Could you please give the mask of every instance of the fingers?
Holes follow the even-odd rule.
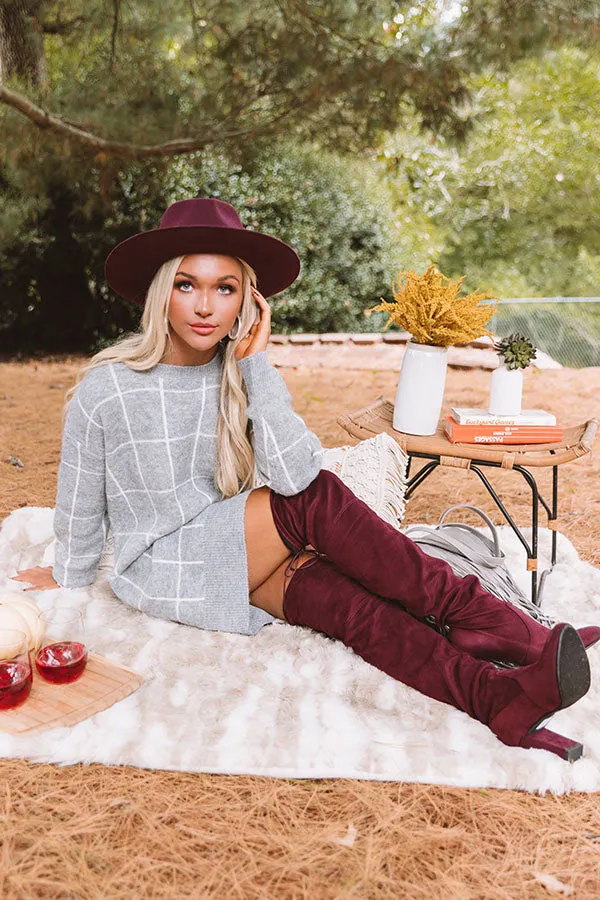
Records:
[[[48,578],[53,583],[53,578],[47,574],[52,571],[52,566],[36,566],[29,569],[19,571],[13,576],[7,576],[9,580],[18,581],[21,585],[26,584],[30,586],[22,588],[23,592],[54,589],[58,586],[54,583],[47,584]]]
[[[251,291],[259,310],[260,318],[251,325],[247,334],[237,342],[235,353],[237,359],[242,359],[254,352],[266,349],[266,345],[270,332],[271,311],[267,301],[262,295],[258,289],[251,285]]]
[[[270,314],[270,308],[266,299],[262,295],[253,285],[251,289],[255,298],[263,308],[266,312],[268,310]]]
[[[40,568],[39,566],[34,568],[26,570],[21,570],[17,572],[14,576],[9,576],[9,580],[13,580],[30,584],[30,585],[34,583],[31,578],[31,575],[36,571],[34,570]],[[25,590],[30,590],[36,588],[25,588]]]

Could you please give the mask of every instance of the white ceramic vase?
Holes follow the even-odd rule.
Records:
[[[502,361],[492,373],[490,379],[490,386],[489,413],[498,416],[515,416],[521,414],[522,408],[523,368],[508,369]]]
[[[440,416],[444,393],[447,368],[448,347],[423,344],[409,341],[402,361],[395,401],[393,424],[394,429],[405,433],[419,435],[430,435],[436,432]]]

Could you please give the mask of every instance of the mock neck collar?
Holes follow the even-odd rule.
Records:
[[[223,348],[219,347],[215,355],[208,363],[192,365],[180,365],[168,363],[157,363],[151,370],[161,377],[176,381],[197,379],[205,375],[211,375],[220,371],[224,358]]]

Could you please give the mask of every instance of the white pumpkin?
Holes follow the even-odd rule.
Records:
[[[8,629],[14,629],[25,632],[28,638],[29,650],[34,651],[38,649],[41,644],[45,629],[44,619],[38,606],[21,592],[1,592],[0,597],[0,631]]]
[[[15,642],[15,637],[24,633],[20,628],[19,631],[11,630],[0,630],[0,660],[6,659],[11,660],[23,650],[23,644]]]

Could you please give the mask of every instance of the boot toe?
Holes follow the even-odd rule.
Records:
[[[588,648],[600,641],[600,627],[594,626],[586,626],[578,629],[579,636],[581,637],[584,647]]]

